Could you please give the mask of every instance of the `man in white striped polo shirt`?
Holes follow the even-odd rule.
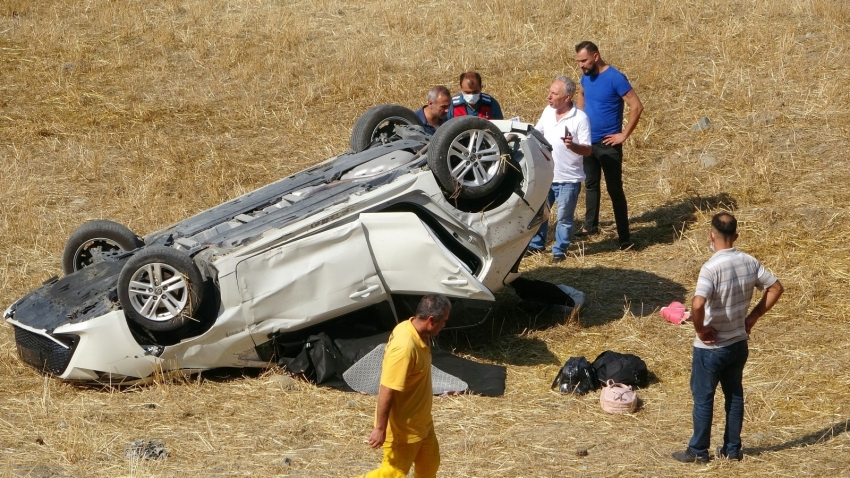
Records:
[[[714,398],[716,387],[720,383],[725,399],[726,422],[722,446],[717,449],[716,456],[737,460],[742,460],[741,439],[744,406],[742,374],[748,355],[747,339],[757,320],[774,306],[784,290],[780,282],[757,259],[734,248],[734,241],[738,238],[736,218],[728,213],[719,213],[712,218],[710,236],[711,248],[717,252],[701,268],[692,305],[692,317],[697,336],[694,341],[691,381],[691,390],[694,401],[693,412],[693,435],[686,449],[672,454],[677,461],[703,463],[708,462]],[[755,288],[766,291],[758,304],[747,314]]]

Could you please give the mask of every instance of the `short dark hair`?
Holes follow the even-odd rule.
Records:
[[[729,213],[725,212],[721,212],[714,215],[711,222],[712,227],[726,239],[730,238],[736,234],[737,226],[737,221],[735,217]]]
[[[425,320],[429,317],[441,318],[443,314],[451,308],[451,304],[448,298],[444,295],[435,293],[424,296],[420,301],[416,309],[415,316],[418,320]]]
[[[479,73],[474,71],[468,71],[459,75],[459,85],[463,86],[462,85],[464,79],[470,79],[470,80],[474,78],[477,82],[478,86],[482,86],[482,82],[481,77]]]
[[[591,54],[595,53],[599,53],[599,50],[596,44],[590,41],[585,40],[577,44],[575,48],[576,53],[578,53],[582,50],[586,50],[587,52]]]

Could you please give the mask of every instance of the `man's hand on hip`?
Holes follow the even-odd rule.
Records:
[[[609,146],[615,146],[624,143],[627,137],[624,133],[613,134],[607,135],[602,139],[602,143]]]
[[[697,331],[698,336],[701,341],[706,344],[712,344],[716,342],[717,331],[711,326],[706,326]]]

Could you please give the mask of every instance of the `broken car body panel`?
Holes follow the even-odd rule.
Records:
[[[504,164],[518,180],[490,199],[464,204],[442,189],[423,158],[430,139],[415,128],[402,129],[393,140],[356,153],[345,153],[144,237],[145,247],[119,254],[41,286],[9,307],[4,316],[14,327],[20,357],[29,365],[64,379],[114,383],[150,379],[155,373],[221,367],[261,367],[271,365],[259,349],[276,337],[363,310],[384,314],[392,322],[407,319],[398,312],[399,299],[437,292],[478,309],[492,306],[494,294],[517,275],[515,267],[540,223],[548,217],[547,195],[554,171],[546,143],[523,122],[493,121],[511,144],[510,160]],[[150,245],[166,246],[188,255],[204,276],[206,293],[199,311],[177,330],[164,332],[148,330],[128,318],[116,296],[119,274],[130,259]]]

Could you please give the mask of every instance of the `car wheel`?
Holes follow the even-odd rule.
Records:
[[[67,275],[100,261],[106,257],[120,252],[133,250],[144,245],[143,241],[127,227],[115,222],[106,220],[98,220],[85,223],[73,232],[66,243],[62,256],[62,262],[63,272]]]
[[[419,125],[420,121],[414,112],[407,108],[399,105],[387,104],[371,107],[355,123],[350,140],[351,151],[357,153],[369,148],[374,142],[387,143],[392,136],[396,125]]]
[[[125,314],[130,319],[151,331],[172,331],[184,325],[198,309],[203,299],[203,280],[199,269],[187,254],[165,246],[151,246],[136,253],[123,267],[119,276],[118,287],[118,297]]]
[[[492,123],[484,119],[471,116],[462,116],[451,120],[440,127],[430,141],[428,148],[428,165],[442,187],[449,195],[463,199],[479,199],[496,192],[506,175],[505,157],[510,162],[510,149],[501,130]]]

